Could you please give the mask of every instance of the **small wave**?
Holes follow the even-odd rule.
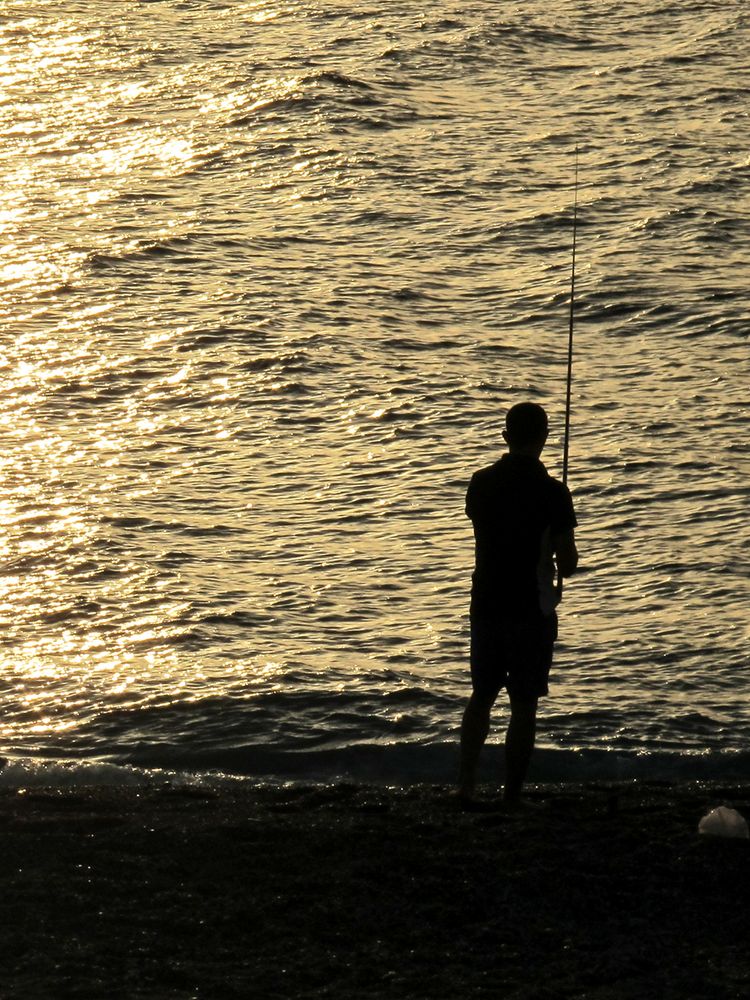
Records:
[[[184,784],[221,780],[222,776],[249,778],[258,782],[304,781],[314,783],[351,782],[405,786],[417,784],[453,784],[459,751],[456,743],[359,745],[343,749],[288,751],[274,750],[262,745],[250,745],[220,750],[173,748],[165,755],[164,748],[139,748],[122,755],[121,762],[10,758],[0,772],[0,788],[64,788],[94,786],[138,787],[153,784]],[[696,782],[702,781],[745,782],[750,769],[750,752],[720,752],[706,753],[589,751],[538,749],[529,772],[530,783],[585,783],[593,781]],[[502,746],[487,746],[479,776],[482,783],[499,785],[503,769]]]
[[[184,522],[172,520],[168,521],[155,520],[147,517],[137,516],[101,515],[101,522],[114,528],[131,529],[152,532],[166,532],[181,531],[187,529],[188,525]]]
[[[193,244],[194,238],[189,235],[183,235],[164,240],[142,241],[115,252],[95,251],[89,253],[85,259],[85,266],[92,270],[107,269],[118,265],[130,259],[137,258],[157,258],[178,255]]]
[[[372,85],[360,79],[340,72],[329,70],[325,70],[305,77],[302,82],[305,84],[316,83],[331,83],[348,88],[370,91],[374,89]]]
[[[481,235],[482,239],[493,243],[506,241],[511,235],[515,237],[527,234],[536,235],[558,234],[564,230],[565,243],[560,242],[560,247],[568,248],[569,233],[572,229],[572,213],[567,207],[558,211],[550,212],[540,212],[534,215],[519,219],[515,219],[501,225],[487,228]],[[583,209],[579,207],[579,216],[576,227],[580,229],[592,224],[583,214]]]
[[[312,109],[316,104],[315,98],[299,94],[280,97],[272,97],[265,100],[260,100],[251,106],[249,110],[242,114],[228,119],[223,126],[227,128],[239,128],[247,125],[251,125],[267,115],[276,115],[283,118],[288,112],[296,115],[300,112]]]
[[[6,758],[5,764],[0,770],[0,788],[63,788],[89,786],[131,786],[145,784],[147,777],[146,772],[129,767],[93,761],[46,760],[36,758]]]
[[[277,368],[284,372],[307,371],[309,367],[308,358],[304,352],[295,352],[290,354],[268,355],[261,355],[244,362],[238,366],[242,371],[258,372]]]
[[[231,626],[239,628],[246,628],[268,623],[273,621],[272,617],[268,615],[239,610],[228,612],[210,612],[197,619],[196,625]]]
[[[158,769],[147,769],[98,761],[64,760],[52,760],[28,757],[11,757],[5,759],[4,765],[0,766],[0,789],[13,789],[17,790],[34,789],[53,791],[59,789],[68,789],[98,787],[122,787],[133,788],[172,785],[186,788],[196,784],[195,780],[186,773],[162,771]]]
[[[721,86],[714,86],[706,89],[700,97],[700,100],[705,103],[716,103],[725,104],[737,102],[744,106],[750,93],[750,88],[743,87]]]

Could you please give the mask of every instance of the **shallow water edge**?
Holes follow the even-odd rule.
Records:
[[[65,788],[104,787],[147,787],[166,783],[181,787],[207,787],[211,788],[289,784],[308,785],[368,784],[381,787],[406,788],[422,785],[451,785],[458,770],[458,746],[452,742],[426,746],[356,746],[344,751],[337,750],[300,753],[246,748],[178,758],[166,769],[158,757],[146,750],[119,760],[51,759],[36,757],[8,757],[0,773],[0,788],[43,787]],[[587,782],[676,783],[743,783],[750,777],[750,752],[662,753],[539,749],[533,758],[528,779],[531,784],[574,785]],[[501,785],[503,772],[503,747],[495,744],[486,746],[480,766],[479,783],[489,787]]]

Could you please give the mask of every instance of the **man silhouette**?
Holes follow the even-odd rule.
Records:
[[[489,731],[491,709],[502,687],[508,690],[511,714],[505,742],[505,781],[503,799],[508,805],[518,804],[534,745],[538,697],[548,694],[548,679],[557,631],[556,605],[561,597],[554,580],[555,561],[560,575],[568,578],[576,571],[578,559],[574,535],[576,519],[568,487],[549,476],[540,458],[548,433],[547,415],[541,406],[525,401],[514,406],[507,412],[504,436],[509,451],[498,462],[473,474],[466,498],[466,513],[473,522],[476,550],[471,597],[471,694],[462,719],[459,799],[469,808],[473,802],[479,756]]]

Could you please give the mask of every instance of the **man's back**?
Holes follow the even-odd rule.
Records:
[[[472,614],[524,617],[553,611],[556,603],[553,557],[553,538],[574,527],[576,522],[571,497],[566,487],[549,476],[540,460],[527,455],[506,454],[495,464],[474,474],[467,493],[466,512],[473,522],[476,542],[476,561],[472,590]]]

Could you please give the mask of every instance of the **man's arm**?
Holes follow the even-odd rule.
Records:
[[[575,542],[574,529],[570,528],[569,530],[557,534],[553,539],[553,548],[555,555],[557,567],[559,572],[562,577],[570,577],[575,573],[578,563],[578,554]]]

